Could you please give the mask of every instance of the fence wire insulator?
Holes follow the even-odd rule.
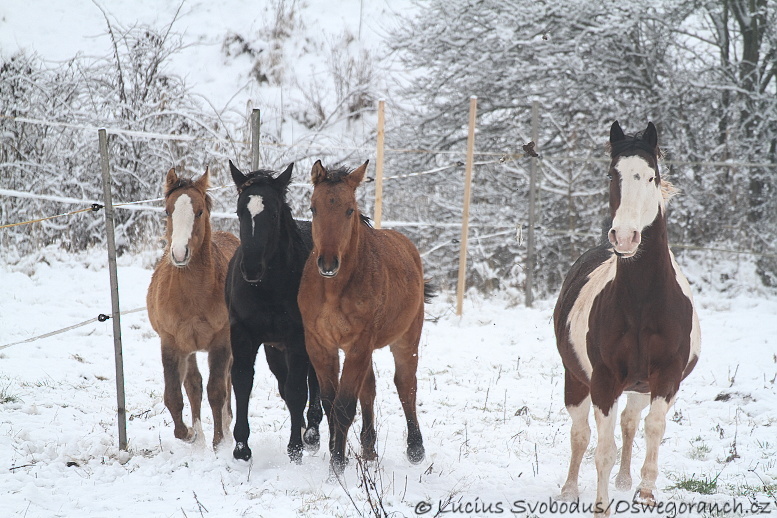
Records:
[[[111,318],[111,316],[109,315],[103,314],[99,314],[97,318],[98,321],[100,322],[104,322]]]
[[[458,161],[454,164],[457,164],[455,165],[461,167],[465,165],[465,163],[461,161]]]
[[[97,203],[93,203],[91,206],[91,211],[96,212],[100,210],[105,207],[102,205]]]

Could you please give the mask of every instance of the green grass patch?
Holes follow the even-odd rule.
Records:
[[[713,477],[704,476],[698,477],[694,473],[689,477],[684,477],[677,481],[678,482],[668,489],[680,489],[706,495],[717,494],[717,483],[720,473],[719,473]]]

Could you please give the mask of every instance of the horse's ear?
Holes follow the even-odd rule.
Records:
[[[311,175],[311,180],[314,186],[320,182],[324,181],[327,177],[327,173],[320,160],[317,160],[314,164],[312,168]]]
[[[612,124],[610,131],[610,143],[614,143],[622,140],[626,137],[620,126],[617,120]]]
[[[292,175],[293,168],[294,164],[292,162],[275,180],[276,185],[278,185],[281,189],[285,189],[289,185]]]
[[[210,180],[209,167],[206,167],[206,171],[203,174],[195,183],[195,187],[201,191],[205,193],[210,186]]]
[[[643,134],[642,139],[646,141],[651,148],[652,149],[656,149],[658,140],[657,135],[657,131],[655,125],[651,122],[649,122],[647,128]]]
[[[353,171],[347,176],[347,180],[350,185],[354,188],[359,185],[362,181],[365,175],[369,160],[364,163]]]
[[[229,160],[230,172],[233,180],[238,189],[247,181],[247,177],[235,166],[231,160]]]
[[[166,176],[165,185],[165,192],[167,192],[177,183],[179,178],[175,171],[175,169],[173,166],[168,172]]]

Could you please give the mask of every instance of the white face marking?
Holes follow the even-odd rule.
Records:
[[[592,373],[592,366],[587,354],[587,342],[586,338],[589,330],[589,319],[594,301],[608,283],[615,279],[617,259],[614,254],[599,266],[588,276],[588,280],[582,288],[569,314],[568,320],[569,330],[569,340],[572,345],[579,362],[583,369],[589,381]]]
[[[254,218],[258,215],[264,210],[263,199],[261,195],[250,195],[248,205],[247,203],[247,208],[251,216],[251,222],[252,230],[251,234],[253,235],[254,231]]]
[[[690,337],[690,352],[687,364],[699,357],[701,346],[701,335],[698,315],[697,314],[689,282],[680,269],[671,250],[670,251],[671,264],[674,269],[677,282],[683,293],[689,300],[693,309],[691,334]]]
[[[644,228],[652,223],[658,214],[659,208],[663,213],[664,207],[664,201],[661,191],[656,185],[655,172],[643,158],[638,156],[628,156],[620,159],[615,166],[620,174],[620,204],[615,214],[612,225],[620,243],[624,243],[623,248],[617,251],[621,253],[634,253],[639,243],[633,244],[631,237],[635,231],[641,233]]]
[[[187,247],[193,231],[195,217],[191,198],[187,194],[183,194],[176,200],[172,215],[172,232],[170,248],[171,252],[171,260],[175,266],[179,266],[184,265],[186,261]]]

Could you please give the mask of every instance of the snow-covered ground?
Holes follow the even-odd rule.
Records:
[[[388,350],[376,353],[379,464],[369,467],[372,489],[360,482],[354,460],[346,470],[344,486],[329,479],[326,447],[293,466],[287,459],[288,414],[260,354],[250,409],[252,462],[233,461],[230,443],[214,453],[207,443],[187,444],[174,440],[170,417],[162,401],[163,385],[159,343],[143,311],[122,317],[129,452],[118,449],[112,322],[92,323],[58,335],[0,350],[0,517],[166,516],[332,516],[371,515],[367,497],[395,515],[438,514],[441,503],[449,502],[443,513],[460,515],[527,514],[517,502],[548,505],[564,481],[568,460],[569,419],[563,407],[563,374],[552,333],[552,299],[538,302],[529,310],[508,297],[486,300],[471,292],[462,319],[453,315],[451,294],[443,294],[430,305],[422,342],[419,372],[419,412],[428,458],[417,467],[404,459],[405,422],[392,381],[393,367]],[[696,288],[703,335],[702,358],[682,388],[660,452],[659,498],[667,502],[740,502],[750,512],[749,494],[777,511],[777,440],[773,429],[777,420],[777,299],[767,292],[747,293],[758,282],[749,264],[722,263],[709,256],[706,262],[688,263],[686,272]],[[185,1],[175,28],[189,45],[170,66],[217,109],[229,106],[241,113],[249,102],[279,125],[274,131],[288,144],[299,137],[300,126],[284,126],[283,110],[305,100],[301,93],[326,73],[326,50],[345,44],[348,31],[364,48],[375,48],[396,12],[413,7],[409,0],[260,1],[232,0],[213,2]],[[0,346],[80,323],[110,311],[109,281],[102,250],[75,257],[50,248],[11,267],[0,262]],[[33,2],[4,2],[0,8],[0,52],[6,57],[21,48],[36,50],[48,60],[67,60],[79,52],[95,57],[111,54],[104,17],[94,3],[72,0],[37,0]],[[227,56],[222,47],[227,33],[260,38],[272,24],[271,16],[281,7],[295,8],[300,38],[292,38],[283,51],[290,75],[286,88],[259,86],[250,80],[252,61],[246,56]],[[156,251],[119,258],[119,275],[122,310],[142,309]],[[168,24],[180,4],[177,0],[99,1],[114,22]],[[592,502],[596,485],[592,441],[581,472],[582,501]],[[670,486],[718,479],[714,495],[703,495]],[[644,454],[644,440],[639,433],[632,472],[636,481]],[[213,432],[207,404],[203,406],[206,437]],[[613,499],[629,501],[632,493],[612,490]],[[360,423],[358,417],[351,436],[356,445]],[[315,52],[304,55],[305,40]],[[331,90],[324,100],[332,105]]]
[[[563,406],[563,372],[554,344],[551,321],[553,301],[540,301],[533,310],[504,299],[485,300],[470,293],[463,318],[455,317],[450,294],[443,294],[428,308],[419,366],[419,412],[428,458],[418,467],[404,458],[405,425],[393,382],[391,354],[382,349],[374,357],[378,381],[377,416],[379,463],[370,468],[376,488],[365,491],[353,459],[345,473],[345,486],[329,479],[326,447],[294,466],[287,460],[288,414],[261,354],[250,406],[252,462],[233,461],[231,441],[215,453],[208,444],[213,426],[206,403],[203,408],[206,441],[196,445],[174,439],[170,417],[162,402],[163,382],[158,340],[142,311],[122,318],[129,452],[118,449],[112,323],[94,323],[52,337],[8,347],[0,352],[0,516],[342,516],[369,515],[368,494],[398,516],[415,514],[418,503],[429,502],[434,516],[441,502],[452,501],[460,515],[495,515],[499,503],[505,513],[522,510],[517,501],[547,505],[559,492],[568,464],[569,419]],[[763,502],[773,501],[777,469],[777,444],[774,433],[777,403],[777,299],[741,294],[726,297],[711,292],[696,297],[704,336],[701,360],[683,386],[676,407],[672,409],[660,455],[659,498],[670,503],[738,501],[749,508],[748,493]],[[76,258],[53,250],[40,262],[30,260],[0,269],[0,346],[69,326],[110,312],[109,283],[104,254],[98,250]],[[149,256],[119,258],[119,274],[122,311],[143,307],[153,259]],[[592,440],[581,474],[581,501],[592,502],[596,488]],[[713,496],[668,488],[685,480],[707,481],[718,477]],[[635,443],[634,481],[645,454],[642,432]],[[614,490],[613,498],[627,502],[633,494]],[[358,417],[350,440],[358,445]],[[208,372],[203,356],[198,357],[202,370]],[[691,279],[704,276],[692,270]]]

